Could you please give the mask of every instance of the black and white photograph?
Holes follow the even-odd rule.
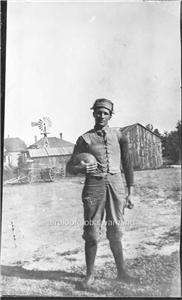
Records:
[[[1,75],[2,131],[1,202],[2,206],[1,221],[1,297],[81,297],[156,298],[181,297],[180,249],[181,215],[181,116],[180,112],[181,84],[180,1],[93,1],[10,0],[1,2],[1,28],[2,32],[1,55],[2,66]]]

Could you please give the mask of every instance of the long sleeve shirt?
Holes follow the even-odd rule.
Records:
[[[95,156],[96,160],[99,162],[98,167],[98,171],[101,173],[108,173],[113,174],[120,173],[123,168],[127,186],[133,185],[133,170],[131,158],[129,151],[128,141],[127,137],[121,134],[121,132],[113,128],[106,126],[103,130],[98,130],[95,128],[85,133],[79,137],[74,148],[73,154],[68,164],[68,171],[74,174],[74,167],[72,164],[75,155],[82,153],[90,153]]]

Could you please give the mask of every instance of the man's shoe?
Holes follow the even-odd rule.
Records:
[[[92,276],[86,276],[86,277],[81,283],[81,288],[84,289],[88,289],[93,285],[94,281],[94,276],[90,275]]]
[[[139,284],[140,282],[140,278],[136,277],[134,277],[125,272],[121,273],[123,274],[118,274],[117,278],[115,279],[118,281],[128,283]]]

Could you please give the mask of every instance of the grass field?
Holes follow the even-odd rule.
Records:
[[[114,280],[116,273],[114,262],[105,235],[105,229],[103,225],[96,263],[96,281],[91,290],[87,291],[80,290],[79,284],[85,272],[84,251],[84,243],[82,239],[83,211],[81,199],[81,193],[83,186],[83,178],[67,178],[51,183],[42,183],[22,185],[5,186],[3,190],[2,239],[1,253],[2,295],[58,296],[111,296],[133,296],[146,296],[159,297],[180,296],[179,253],[179,239],[181,206],[180,175],[180,170],[176,168],[141,171],[135,172],[134,209],[125,211],[125,218],[123,243],[126,265],[130,273],[141,276],[141,285],[119,283]]]

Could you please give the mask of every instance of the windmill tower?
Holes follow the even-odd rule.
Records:
[[[49,144],[47,135],[50,133],[48,131],[52,125],[52,123],[49,117],[43,117],[38,120],[38,122],[31,122],[31,126],[33,127],[37,127],[36,126],[39,128],[40,132],[43,136],[44,142],[44,147],[48,147]]]
[[[55,177],[55,172],[52,159],[50,156],[48,147],[49,145],[48,137],[46,136],[50,133],[48,131],[52,124],[51,119],[47,117],[43,117],[39,119],[38,122],[31,122],[31,126],[34,127],[38,127],[40,131],[40,132],[43,136],[44,146],[43,146],[46,153],[46,156],[49,157],[48,162],[44,164],[40,163],[40,165],[38,169],[38,173],[35,175],[36,181],[42,180],[46,182],[49,182],[54,181]],[[41,165],[44,165],[44,167],[41,167]]]

